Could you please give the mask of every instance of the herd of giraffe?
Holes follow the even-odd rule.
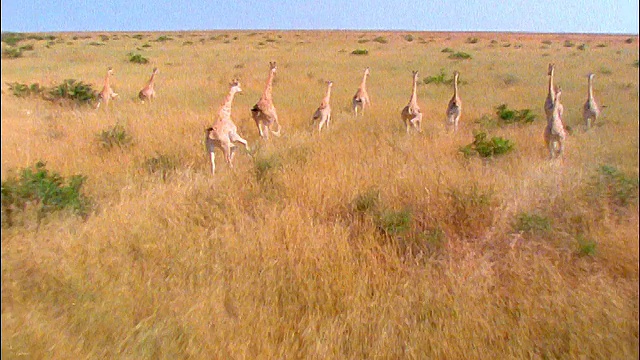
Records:
[[[231,107],[235,94],[242,91],[239,80],[235,79],[230,84],[230,90],[218,111],[217,117],[212,126],[206,129],[206,146],[211,162],[211,172],[215,173],[215,158],[214,151],[216,147],[222,150],[228,165],[232,167],[236,143],[242,143],[249,152],[248,142],[238,134],[238,129],[231,117]],[[544,140],[551,159],[563,156],[566,134],[563,118],[564,107],[560,101],[562,88],[554,86],[555,64],[548,64],[548,92],[544,105],[547,124],[544,131]],[[272,87],[277,68],[276,62],[269,62],[269,73],[264,91],[260,99],[251,109],[252,117],[256,124],[261,138],[268,140],[270,132],[275,136],[280,136],[281,128],[272,96]],[[401,110],[401,118],[408,134],[411,128],[421,133],[422,114],[417,101],[417,93],[418,71],[413,71],[412,93],[408,105]],[[449,131],[457,132],[462,106],[458,90],[459,71],[454,71],[453,84],[453,95],[447,106],[445,127]],[[583,108],[583,119],[586,130],[590,129],[601,113],[593,97],[593,81],[594,73],[589,73],[588,78],[588,96]],[[364,115],[365,110],[371,103],[366,87],[366,81],[371,69],[366,67],[361,83],[352,99],[352,108],[355,116]],[[318,131],[321,132],[323,126],[329,126],[331,118],[330,96],[333,82],[328,80],[326,93],[321,103],[312,116],[312,120],[318,122]],[[106,107],[110,100],[118,96],[110,86],[110,77],[114,74],[113,70],[110,66],[105,77],[102,90],[98,94],[97,109],[103,101]],[[146,100],[152,101],[155,97],[154,82],[158,69],[154,68],[148,82],[138,95],[142,103]],[[278,130],[272,130],[273,125]]]

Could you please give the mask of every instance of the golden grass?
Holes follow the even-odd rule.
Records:
[[[86,220],[62,212],[48,217],[38,226],[27,213],[18,226],[2,228],[2,358],[316,358],[320,359],[405,358],[471,359],[508,358],[586,358],[621,359],[638,357],[638,196],[626,207],[615,206],[598,173],[602,165],[614,166],[632,179],[638,179],[638,44],[625,42],[628,36],[441,33],[412,32],[413,42],[401,32],[221,31],[184,33],[131,33],[57,34],[58,42],[27,40],[36,47],[21,58],[2,61],[2,81],[51,86],[71,77],[100,87],[107,67],[114,67],[113,87],[121,98],[98,110],[55,105],[37,98],[16,98],[2,85],[2,179],[41,160],[60,175],[86,174],[84,193],[94,199],[95,209]],[[256,151],[238,150],[232,170],[218,157],[217,175],[210,176],[203,135],[228,89],[229,80],[238,77],[244,91],[234,101],[233,114],[240,133]],[[419,70],[421,79],[438,73],[460,71],[463,111],[459,134],[444,133],[444,113],[453,89],[446,85],[418,84],[418,101],[424,113],[423,134],[406,134],[399,114],[411,95],[411,70]],[[572,127],[563,161],[549,162],[542,137],[547,63],[556,63],[556,83],[562,87],[567,124]],[[284,136],[262,141],[248,111],[264,90],[269,60],[279,64],[272,91]],[[488,161],[463,157],[458,148],[472,142],[475,129],[507,138],[516,143],[513,152]],[[538,116],[532,125],[496,127],[473,122],[503,103],[514,109],[531,108]],[[593,72],[597,104],[606,106],[597,127],[585,134],[580,119],[589,72]],[[363,118],[354,119],[348,107],[366,66],[372,69],[367,85],[373,106]],[[310,119],[326,91],[325,80],[333,80],[331,126],[318,135]],[[121,123],[134,141],[129,148],[101,149],[95,134]],[[156,79],[157,102],[140,105],[135,99],[155,65],[161,70]],[[514,225],[519,215],[536,213],[551,223],[550,230],[526,232]],[[166,177],[145,170],[145,161],[163,155],[175,162]],[[451,60],[441,50],[446,47],[473,55],[469,60]],[[148,65],[129,63],[127,53],[140,53],[151,61]],[[594,254],[580,248],[584,238],[596,244]],[[354,201],[369,196],[370,204],[358,210]],[[369,56],[350,55],[357,47],[369,49]],[[394,229],[389,219],[407,220]],[[155,41],[164,34],[174,40]],[[388,43],[373,41],[381,35]]]

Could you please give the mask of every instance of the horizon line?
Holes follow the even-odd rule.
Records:
[[[296,32],[300,31],[305,32],[406,32],[443,33],[477,33],[496,34],[501,33],[535,35],[607,35],[611,36],[615,35],[624,36],[638,36],[640,33],[610,32],[545,32],[529,31],[507,30],[418,30],[396,29],[301,29],[276,29],[256,28],[250,29],[228,28],[226,29],[210,29],[166,30],[58,30],[36,31],[23,31],[1,30],[1,34],[10,33],[36,34],[41,33],[102,33],[106,32],[115,33],[146,32],[158,33],[159,32],[202,32],[233,31],[248,32],[255,31],[292,32]]]

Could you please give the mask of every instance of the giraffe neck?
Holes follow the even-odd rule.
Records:
[[[328,105],[330,101],[331,90],[331,86],[328,86],[325,97],[324,98],[322,102],[323,105]]]
[[[454,78],[454,96],[457,100],[458,96],[458,76],[457,74]]]
[[[364,74],[360,87],[363,91],[366,91],[366,83],[367,75],[365,72],[365,76]]]
[[[150,78],[148,83],[148,87],[151,88],[153,87],[154,83],[155,72],[153,72]]]
[[[552,100],[555,99],[555,92],[553,84],[553,80],[554,74],[553,69],[550,73],[549,78],[548,93],[550,97]]]
[[[224,112],[230,114],[231,110],[231,106],[236,92],[233,88],[226,97],[224,101],[223,105],[221,109],[221,112]]]
[[[589,100],[593,100],[593,92],[592,77],[589,77],[588,82],[588,98]]]
[[[263,98],[269,101],[271,101],[272,97],[272,84],[275,73],[273,70],[269,72],[269,76],[267,80],[266,86],[263,94]]]
[[[415,75],[414,77],[412,90],[412,94],[410,100],[410,104],[414,105],[417,104],[417,78]]]
[[[110,87],[110,75],[108,72],[107,75],[105,77],[104,82],[104,86],[102,87],[106,88]]]

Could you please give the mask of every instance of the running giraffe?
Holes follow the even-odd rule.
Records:
[[[239,81],[236,79],[231,82],[229,93],[225,98],[218,112],[218,116],[212,127],[206,128],[206,147],[210,157],[212,174],[215,174],[215,161],[214,148],[217,147],[221,149],[229,166],[233,167],[232,162],[236,148],[235,142],[241,142],[249,152],[249,147],[247,141],[238,135],[236,126],[231,118],[231,107],[235,94],[242,91]]]
[[[270,70],[265,89],[261,98],[254,106],[251,110],[252,116],[258,128],[261,137],[267,139],[269,136],[269,132],[271,132],[276,136],[280,136],[281,127],[278,121],[278,117],[272,99],[272,83],[277,69],[276,62],[269,62]],[[278,130],[276,131],[270,130],[273,124],[277,124]]]
[[[356,117],[358,114],[358,108],[361,108],[362,114],[364,116],[364,111],[366,106],[372,106],[366,89],[366,80],[369,75],[370,71],[369,67],[365,68],[365,69],[362,81],[356,93],[353,97],[352,103],[354,112]]]
[[[147,99],[151,101],[155,98],[155,94],[154,85],[155,76],[158,72],[158,68],[154,67],[150,78],[146,86],[141,90],[140,91],[138,95],[139,99],[144,103],[145,99]]]
[[[594,99],[593,94],[593,80],[594,74],[590,73],[588,76],[588,97],[583,107],[583,119],[585,123],[586,131],[590,129],[592,125],[597,119],[600,113],[600,111]]]
[[[101,103],[104,102],[105,104],[105,108],[107,107],[110,100],[115,98],[119,95],[113,91],[110,85],[110,78],[114,73],[112,67],[109,67],[103,83],[103,88],[98,94],[96,109],[100,107]]]
[[[320,132],[325,123],[328,128],[330,122],[331,116],[331,111],[330,100],[331,90],[333,83],[332,81],[327,81],[327,87],[326,94],[322,101],[320,105],[315,112],[313,116],[313,121],[319,120],[318,131]]]
[[[560,105],[560,98],[562,91],[559,87],[554,95],[554,99],[551,116],[547,120],[547,124],[544,133],[544,137],[545,143],[549,151],[550,160],[563,155],[564,149],[564,143],[566,136],[562,118],[560,113],[560,109],[558,105]]]
[[[446,113],[447,117],[446,126],[449,130],[452,126],[455,133],[458,129],[458,125],[461,114],[461,107],[462,103],[458,93],[458,84],[459,72],[454,70],[454,80],[453,78],[454,93],[448,104]]]
[[[408,105],[404,107],[401,113],[402,120],[403,120],[406,128],[406,132],[409,133],[410,126],[419,132],[421,132],[421,124],[423,116],[417,102],[417,87],[418,71],[413,71],[413,81],[412,94]]]

